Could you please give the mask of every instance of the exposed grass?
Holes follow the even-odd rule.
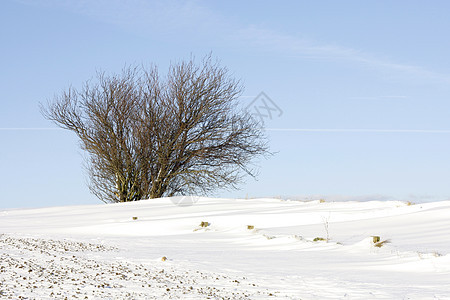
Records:
[[[327,239],[321,237],[317,237],[313,239],[314,242],[321,241],[327,241]]]
[[[375,247],[381,248],[384,244],[389,243],[390,243],[390,240],[383,240],[385,241],[381,241],[374,244],[374,248]]]
[[[209,222],[206,222],[202,221],[199,226],[202,227],[207,227],[211,225]]]

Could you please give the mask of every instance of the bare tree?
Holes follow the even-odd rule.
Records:
[[[242,91],[240,82],[232,78],[226,68],[221,67],[208,56],[198,65],[193,59],[172,65],[166,77],[161,80],[157,68],[128,67],[119,75],[106,75],[100,72],[95,83],[89,81],[79,90],[72,87],[41,108],[43,115],[61,127],[74,132],[80,138],[81,148],[88,153],[87,165],[91,191],[104,202],[123,202],[181,194],[207,194],[218,188],[236,188],[245,174],[256,175],[250,167],[254,158],[269,153],[264,133],[258,123],[248,114],[238,108],[236,100]]]

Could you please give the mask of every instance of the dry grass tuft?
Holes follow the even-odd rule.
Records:
[[[209,224],[211,223],[202,221],[200,224],[200,227],[207,227],[211,225]]]
[[[381,248],[384,244],[389,243],[390,243],[390,240],[383,240],[385,241],[381,241],[374,244],[374,248],[375,247]]]

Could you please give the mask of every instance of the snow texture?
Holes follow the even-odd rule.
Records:
[[[186,197],[147,200],[131,203],[8,210],[0,211],[0,299],[7,299],[450,299],[450,202],[436,202],[413,205],[399,201],[338,202],[308,201],[294,201],[274,199],[222,199]],[[382,247],[376,247],[374,236],[378,236]]]

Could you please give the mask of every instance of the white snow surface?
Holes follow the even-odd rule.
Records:
[[[435,202],[411,205],[400,201],[336,202],[310,201],[306,202],[275,199],[228,199],[185,197],[172,197],[128,203],[6,210],[0,211],[0,299],[267,299],[450,299],[450,201]],[[380,236],[381,248],[374,245],[373,236]],[[319,236],[326,241],[313,241]]]

